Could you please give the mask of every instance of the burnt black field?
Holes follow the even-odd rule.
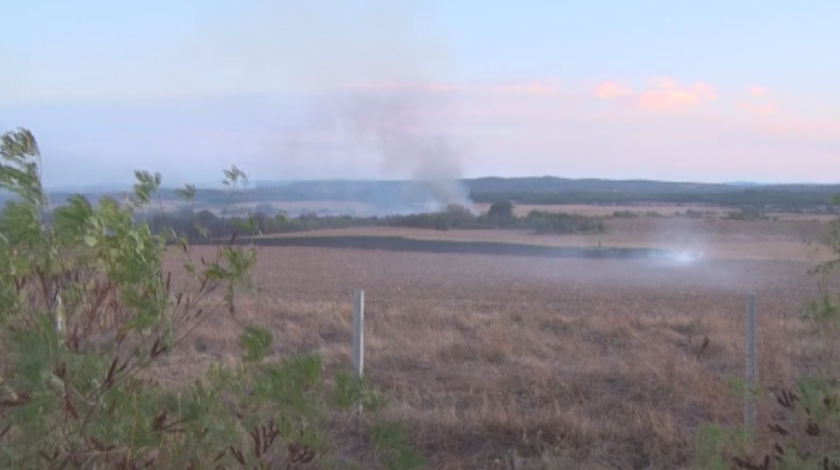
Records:
[[[502,242],[425,240],[394,236],[296,236],[290,237],[238,238],[236,244],[252,244],[256,246],[275,247],[303,247],[405,252],[422,252],[444,254],[470,254],[552,258],[607,259],[673,259],[674,253],[667,250],[635,248],[618,248],[556,247]]]

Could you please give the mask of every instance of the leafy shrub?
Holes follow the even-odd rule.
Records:
[[[498,201],[491,204],[487,214],[490,219],[495,221],[499,224],[503,224],[507,221],[514,219],[514,205],[509,201]]]
[[[244,352],[242,363],[234,366],[212,365],[204,377],[175,391],[154,381],[152,365],[174,351],[206,317],[224,312],[236,318],[235,294],[256,261],[255,248],[233,245],[236,234],[209,259],[193,254],[187,238],[170,230],[168,238],[152,230],[148,223],[138,222],[135,212],[146,208],[161,182],[161,175],[138,171],[133,196],[122,202],[103,197],[96,205],[75,194],[45,222],[44,209],[49,204],[40,181],[40,153],[31,132],[22,129],[2,135],[0,188],[18,196],[0,213],[0,468],[36,469],[165,468],[295,468],[310,461],[328,465],[334,458],[330,420],[361,405],[374,411],[383,405],[382,397],[348,374],[338,374],[335,387],[326,387],[319,356],[307,355],[270,362],[271,332],[245,323],[239,339]],[[415,468],[423,462],[405,443],[402,434],[388,423],[376,422],[370,425],[369,452],[389,468]],[[167,249],[178,249],[183,256],[186,279],[181,286],[160,264]],[[225,171],[225,180],[233,192],[247,178],[235,167]],[[196,189],[189,186],[178,193],[189,203]],[[198,223],[191,230],[206,232]],[[243,222],[241,229],[254,228]]]

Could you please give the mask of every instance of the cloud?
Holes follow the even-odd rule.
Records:
[[[759,128],[765,132],[775,135],[790,135],[813,141],[826,141],[840,144],[840,119],[817,119],[793,116],[795,117],[781,117],[776,119],[763,121],[759,124]]]
[[[489,93],[509,94],[543,95],[549,95],[557,93],[558,91],[557,87],[553,84],[542,82],[526,82],[522,83],[515,83],[495,85],[483,88]]]
[[[769,91],[768,89],[760,86],[750,86],[748,90],[750,95],[758,97],[766,95]]]
[[[628,87],[622,86],[612,82],[606,82],[599,85],[595,88],[595,95],[601,99],[609,99],[632,95],[633,91]]]
[[[608,100],[626,97],[632,98],[631,102],[639,108],[650,111],[666,111],[696,105],[717,99],[717,94],[711,86],[702,82],[696,82],[689,86],[682,86],[672,78],[666,77],[660,77],[650,80],[648,89],[636,92],[628,86],[611,81],[605,82],[596,86],[594,90],[594,96],[602,100]]]
[[[761,86],[753,85],[747,89],[752,101],[741,101],[737,103],[738,107],[756,116],[767,116],[779,113],[778,112],[778,108],[775,102],[769,101],[765,98],[769,91],[767,88]]]
[[[697,82],[688,87],[681,87],[677,82],[670,78],[665,77],[652,80],[652,83],[656,89],[640,93],[637,102],[640,107],[647,110],[662,111],[672,110],[681,107],[697,105],[703,102],[712,101],[716,99],[717,95],[711,86],[701,82]]]
[[[775,103],[771,102],[763,103],[759,104],[747,102],[739,102],[738,105],[740,108],[745,110],[753,114],[761,116],[766,116],[778,113],[778,109]]]
[[[371,82],[345,86],[344,88],[360,90],[375,90],[414,91],[433,93],[476,93],[506,95],[550,95],[558,93],[559,89],[555,84],[545,81],[524,81],[522,82],[508,82],[489,84],[455,84],[435,82]]]

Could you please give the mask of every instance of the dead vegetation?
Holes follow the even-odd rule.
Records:
[[[558,247],[588,247],[643,248],[703,250],[708,258],[734,260],[780,260],[809,262],[824,258],[826,251],[819,246],[826,224],[809,219],[795,220],[757,220],[747,221],[707,218],[659,218],[641,217],[626,219],[608,219],[604,221],[606,233],[594,234],[541,235],[521,230],[481,230],[455,229],[446,231],[391,227],[362,227],[346,229],[329,229],[307,232],[305,236],[320,237],[347,236],[396,236],[422,240],[501,242]],[[298,237],[300,233],[282,235],[270,235],[269,237]]]
[[[449,255],[296,248],[262,248],[253,287],[241,295],[237,316],[268,326],[275,333],[275,357],[318,351],[328,369],[350,365],[351,291],[357,287],[367,289],[366,368],[368,378],[391,398],[385,413],[405,424],[413,441],[437,469],[481,468],[524,469],[691,468],[695,458],[698,428],[705,423],[736,425],[742,422],[742,401],[730,382],[744,373],[744,294],[757,292],[759,313],[759,377],[768,386],[758,403],[759,441],[771,439],[769,427],[776,406],[773,394],[822,359],[822,350],[814,345],[812,327],[801,318],[805,303],[814,292],[806,262],[709,260],[692,265],[655,264],[643,261],[531,259],[502,256]],[[189,345],[174,355],[160,373],[174,383],[199,373],[211,360],[236,361],[237,347],[229,319],[219,314],[196,330]],[[352,452],[355,424],[336,422],[347,431],[346,451]]]

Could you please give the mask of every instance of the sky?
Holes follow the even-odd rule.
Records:
[[[112,2],[103,0],[0,2],[0,132],[23,126],[34,132],[42,151],[45,184],[55,186],[130,184],[135,168],[162,172],[165,185],[219,182],[223,169],[235,165],[255,179],[278,180],[352,178],[447,178],[493,176],[552,176],[723,182],[840,182],[840,27],[840,1],[660,1],[332,0],[249,0],[238,2],[207,0]]]

